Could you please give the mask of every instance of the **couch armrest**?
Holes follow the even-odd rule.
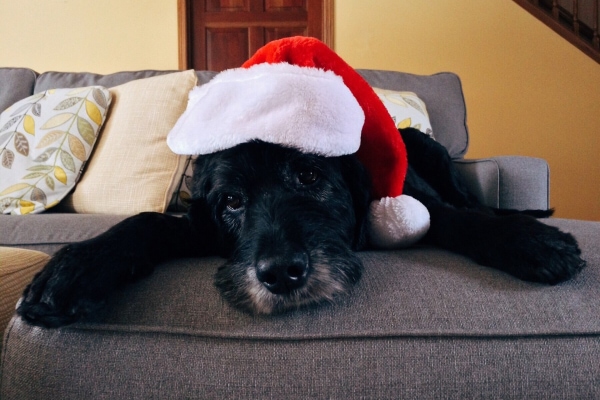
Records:
[[[549,168],[546,161],[538,158],[519,156],[503,156],[483,159],[462,159],[454,160],[454,164],[465,181],[469,190],[485,204],[492,207],[510,209],[549,209]]]

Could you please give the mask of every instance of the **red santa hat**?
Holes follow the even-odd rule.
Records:
[[[168,136],[167,143],[174,152],[180,154],[209,154],[255,139],[296,148],[304,152],[330,156],[355,154],[371,174],[374,200],[370,209],[370,242],[377,247],[390,248],[410,245],[425,235],[429,226],[429,215],[426,208],[414,198],[402,194],[407,167],[406,149],[397,128],[385,107],[368,83],[351,67],[323,43],[316,39],[307,37],[292,37],[271,42],[263,47],[240,68],[223,71],[206,84],[191,90],[187,108]]]

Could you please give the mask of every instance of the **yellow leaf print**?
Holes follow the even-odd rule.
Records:
[[[404,129],[410,127],[412,122],[410,117],[405,119],[397,123],[397,128],[400,129]]]
[[[43,137],[42,138],[37,145],[36,148],[43,148],[48,146],[54,142],[62,137],[67,133],[66,132],[57,130],[50,132]]]
[[[76,88],[69,92],[67,95],[71,96],[74,95],[81,93],[89,89],[88,87],[79,87],[81,88]]]
[[[28,115],[25,115],[23,125],[24,131],[32,135],[35,135],[35,122],[32,116]]]
[[[390,94],[386,95],[386,97],[389,101],[400,106],[404,107],[408,107],[408,105],[400,95],[394,94]]]
[[[20,213],[23,215],[31,213],[35,208],[35,204],[31,202],[25,200],[21,200],[19,201],[20,209]]]
[[[86,109],[86,111],[88,115],[92,120],[94,122],[99,126],[102,122],[102,116],[100,111],[96,105],[92,102],[88,100],[87,99],[85,103]]]
[[[11,193],[27,188],[28,188],[32,185],[25,183],[19,183],[12,185],[7,188],[1,192],[0,191],[0,196],[2,196]]]
[[[77,158],[82,161],[86,161],[86,153],[85,148],[82,142],[77,137],[73,135],[69,135],[68,140],[70,149],[73,155]]]
[[[63,124],[72,118],[74,114],[70,113],[63,113],[54,116],[47,121],[46,122],[41,128],[42,129],[51,129]]]
[[[54,171],[54,175],[57,180],[64,184],[68,183],[67,182],[67,176],[65,172],[61,167],[55,166]]]
[[[96,138],[94,130],[89,122],[83,118],[78,116],[77,119],[77,126],[80,134],[83,139],[91,146],[95,143]]]

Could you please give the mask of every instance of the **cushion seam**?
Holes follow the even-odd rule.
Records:
[[[124,325],[131,329],[118,329],[118,326],[108,324],[100,326],[82,323],[81,326],[70,328],[70,330],[79,331],[110,332],[128,334],[155,334],[180,335],[209,338],[236,340],[268,340],[279,341],[312,340],[356,339],[425,338],[458,338],[471,339],[482,338],[491,339],[496,338],[500,339],[537,338],[591,337],[600,337],[600,329],[586,332],[569,332],[561,330],[555,332],[517,333],[500,332],[474,333],[451,331],[444,333],[437,332],[389,333],[366,332],[353,334],[330,334],[322,335],[318,334],[275,336],[256,334],[234,334],[226,332],[211,332],[182,328],[176,328],[170,327],[166,328],[135,325]]]

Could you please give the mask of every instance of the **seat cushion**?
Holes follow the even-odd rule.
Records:
[[[100,234],[127,217],[126,215],[75,214],[71,213],[57,213],[50,212],[39,214],[23,216],[0,215],[0,232],[11,232],[0,236],[0,246],[15,247],[40,251],[51,255],[67,244],[92,238]]]
[[[212,277],[223,260],[219,258],[179,260],[159,267],[152,278],[130,288],[124,294],[115,296],[108,312],[101,324],[87,324],[86,329],[103,329],[127,325],[127,329],[162,330],[178,327],[176,331],[227,338],[242,337],[290,339],[338,337],[368,337],[374,335],[458,335],[479,336],[587,334],[600,332],[600,296],[595,295],[600,285],[599,257],[596,246],[600,231],[600,224],[552,219],[549,223],[577,233],[590,267],[572,281],[556,286],[550,286],[524,282],[504,273],[478,265],[466,258],[438,249],[423,247],[394,251],[361,252],[366,273],[352,295],[341,299],[336,305],[295,312],[274,318],[252,317],[229,308],[221,299],[213,285]]]
[[[213,285],[213,275],[223,260],[218,258],[174,260],[157,268],[154,275],[112,296],[104,313],[95,319],[58,330],[36,329],[15,318],[5,336],[1,396],[8,398],[34,398],[41,395],[66,399],[94,393],[103,398],[159,398],[163,397],[328,398],[599,398],[600,390],[597,381],[600,371],[600,298],[597,294],[600,281],[600,257],[597,246],[600,223],[550,219],[549,223],[573,232],[579,240],[589,267],[571,281],[554,287],[524,282],[447,252],[424,247],[398,251],[361,253],[366,273],[352,294],[333,304],[272,317],[252,316],[230,308],[219,296]]]

